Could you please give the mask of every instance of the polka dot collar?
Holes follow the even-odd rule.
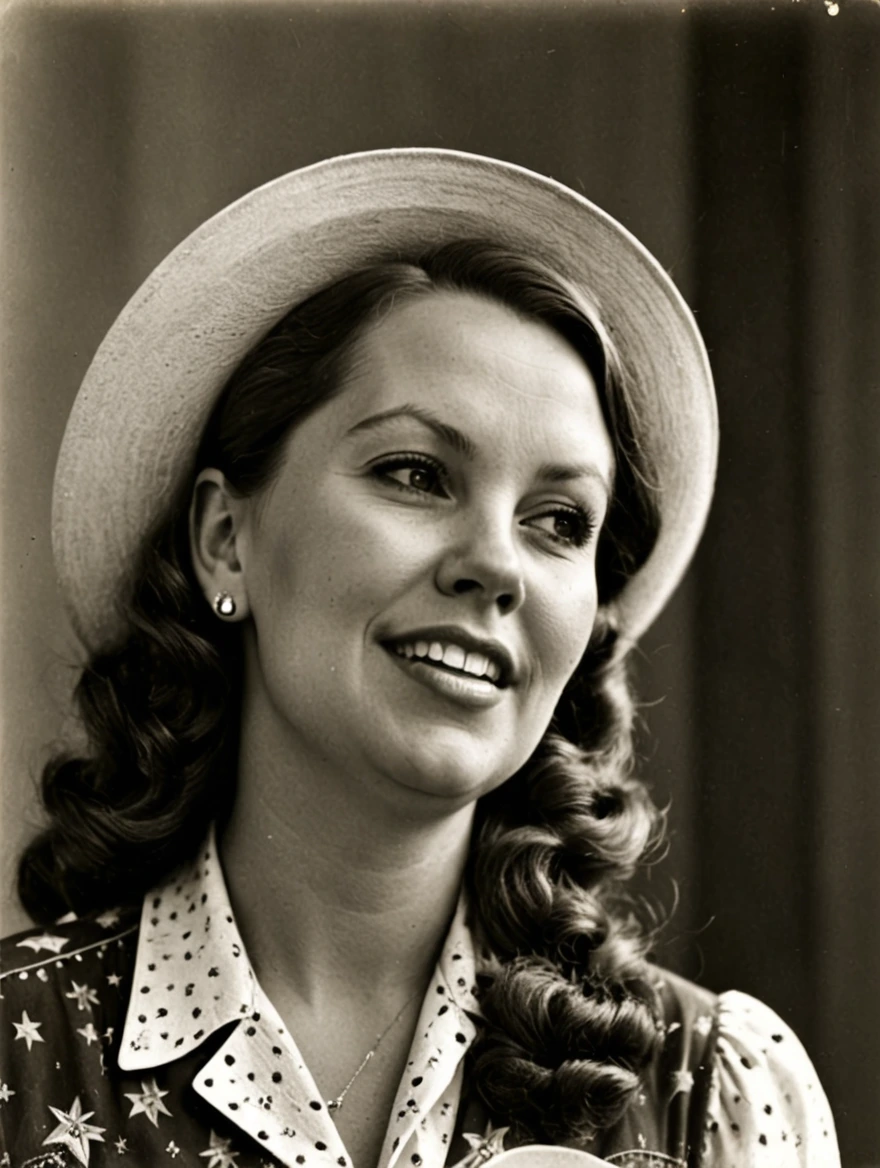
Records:
[[[194,863],[145,897],[132,991],[119,1056],[119,1065],[125,1071],[145,1071],[176,1059],[196,1048],[220,1027],[239,1021],[223,1044],[197,1074],[193,1084],[196,1091],[285,1165],[350,1165],[350,1158],[291,1034],[257,982],[232,913],[212,831]],[[472,1015],[476,1015],[474,945],[465,920],[466,905],[462,895],[423,1003],[410,1054],[389,1120],[379,1167],[443,1163],[452,1135],[460,1096],[464,1056],[477,1034]]]
[[[256,981],[231,910],[212,829],[207,841],[194,862],[150,893],[144,899],[132,991],[119,1056],[119,1066],[126,1071],[161,1065],[191,1052],[219,1027],[253,1013],[256,996]]]

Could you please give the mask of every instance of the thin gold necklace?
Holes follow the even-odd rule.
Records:
[[[355,1071],[338,1096],[325,1102],[329,1113],[333,1114],[341,1109],[346,1096],[355,1081],[374,1056],[383,1040],[399,1020],[419,992],[417,989],[407,1000],[386,1028],[377,1038],[372,1048],[368,1051]]]

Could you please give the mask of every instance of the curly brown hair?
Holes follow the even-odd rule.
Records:
[[[217,467],[241,496],[255,495],[273,479],[291,428],[342,388],[355,341],[392,304],[442,288],[483,294],[553,328],[578,351],[594,377],[617,459],[614,493],[596,552],[600,614],[588,648],[536,752],[523,768],[478,805],[468,870],[476,932],[490,955],[481,993],[486,1024],[473,1056],[475,1082],[491,1111],[523,1140],[581,1141],[616,1121],[628,1104],[657,1043],[656,1013],[640,933],[622,889],[658,831],[658,816],[642,783],[632,776],[633,703],[626,662],[606,607],[652,549],[659,528],[648,463],[634,436],[627,372],[601,324],[599,311],[543,264],[480,241],[461,241],[412,260],[391,259],[349,276],[294,308],[251,352],[227,384],[206,428],[193,468]],[[75,693],[90,745],[84,756],[60,755],[47,762],[41,786],[50,824],[27,848],[19,864],[21,903],[38,922],[136,901],[197,848],[211,819],[223,821],[234,800],[239,692],[242,669],[239,629],[215,620],[194,579],[187,543],[188,492],[145,545],[134,594],[123,605],[127,637],[90,658]]]

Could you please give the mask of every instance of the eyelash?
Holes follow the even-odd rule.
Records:
[[[580,548],[588,543],[595,531],[596,525],[593,515],[581,507],[562,507],[556,506],[532,518],[544,518],[548,516],[562,517],[572,521],[574,531],[572,536],[568,538],[543,529],[545,535],[555,542],[565,546]]]
[[[420,488],[391,477],[393,471],[406,469],[419,468],[430,472],[435,476],[437,485],[443,487],[448,478],[445,468],[438,462],[424,455],[413,453],[396,455],[373,465],[372,471],[377,477],[401,490],[419,495],[434,494],[439,492]]]
[[[385,459],[373,465],[372,472],[376,477],[400,490],[419,495],[441,494],[440,491],[416,487],[392,477],[394,471],[417,468],[431,472],[434,476],[434,485],[443,488],[442,494],[446,497],[445,486],[449,476],[441,463],[422,454],[408,453]],[[596,522],[593,514],[581,506],[554,506],[535,515],[531,519],[540,519],[548,517],[565,518],[572,522],[574,530],[571,537],[565,537],[545,529],[539,529],[546,537],[563,546],[580,548],[587,544],[595,532]]]

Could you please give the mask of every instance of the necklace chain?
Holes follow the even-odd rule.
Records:
[[[347,1094],[357,1078],[374,1056],[383,1040],[399,1020],[419,992],[417,989],[407,1000],[392,1020],[377,1038],[373,1046],[365,1055],[355,1071],[338,1096],[326,1101],[327,1110],[332,1114],[340,1110]]]

